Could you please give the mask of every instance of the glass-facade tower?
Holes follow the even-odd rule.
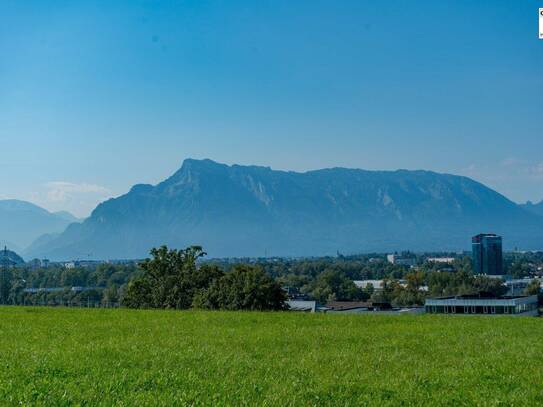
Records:
[[[473,265],[475,274],[503,275],[502,237],[494,234],[480,234],[473,237],[472,240]]]

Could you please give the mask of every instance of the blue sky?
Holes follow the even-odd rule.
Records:
[[[5,0],[0,3],[0,140],[3,152],[0,158],[0,198],[27,199],[52,210],[66,209],[84,217],[101,200],[124,193],[135,183],[156,183],[174,172],[185,158],[210,158],[220,162],[264,165],[279,169],[304,170],[335,166],[371,169],[424,169],[467,175],[492,187],[515,201],[543,200],[543,43],[537,36],[537,10],[542,1],[322,1],[57,1]]]

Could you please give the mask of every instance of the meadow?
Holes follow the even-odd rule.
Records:
[[[543,321],[538,318],[438,316],[330,315],[318,314],[231,312],[163,311],[11,307],[0,307],[0,405],[165,405],[292,405],[374,405],[378,406],[419,405],[435,406],[440,405],[543,405]]]

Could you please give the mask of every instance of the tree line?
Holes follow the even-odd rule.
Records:
[[[101,304],[105,306],[112,304],[136,308],[207,309],[250,309],[254,310],[284,309],[285,296],[315,300],[322,304],[332,301],[362,301],[387,302],[397,306],[422,305],[427,297],[483,293],[498,295],[505,293],[505,286],[498,280],[473,275],[470,255],[458,255],[452,264],[427,263],[424,256],[405,253],[401,255],[415,257],[417,265],[416,269],[388,263],[384,254],[328,257],[309,259],[240,259],[206,260],[202,247],[195,246],[180,250],[171,250],[166,247],[152,249],[150,258],[142,262],[124,265],[102,264],[92,267],[79,267],[68,269],[57,265],[45,269],[26,267],[0,270],[0,302],[11,304]],[[532,276],[543,268],[543,253],[506,253],[506,270],[516,273],[515,277]],[[370,285],[363,289],[357,287],[353,280],[383,279],[382,289],[378,290]],[[25,293],[25,289],[30,288],[65,287],[61,291]],[[534,284],[526,293],[536,293],[540,290]],[[84,287],[82,291],[70,290],[74,287]]]

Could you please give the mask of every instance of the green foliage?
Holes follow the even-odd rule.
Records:
[[[198,406],[203,405],[242,406],[542,406],[543,354],[538,344],[543,334],[543,323],[537,318],[437,316],[331,315],[278,312],[230,312],[80,309],[0,307],[2,342],[0,349],[0,398],[2,405],[43,406]]]
[[[474,293],[487,293],[497,297],[504,295],[508,290],[501,279],[485,277],[486,276],[476,276],[473,280]]]
[[[527,295],[537,295],[541,294],[540,280],[533,280],[526,288],[524,294]]]
[[[349,301],[364,300],[369,298],[369,295],[361,289],[357,288],[351,279],[347,278],[345,274],[339,271],[333,270],[325,270],[324,272],[320,273],[311,285],[310,284],[309,292],[313,298],[322,303],[325,303],[331,301]]]
[[[82,304],[89,301],[89,295],[84,291],[72,291],[71,287],[95,288],[94,293],[91,297],[96,298],[96,302],[101,302],[105,305],[117,304],[128,281],[139,273],[135,264],[120,265],[106,264],[102,264],[91,267],[80,267],[72,269],[67,269],[58,265],[46,268],[20,267],[8,269],[0,269],[0,303],[14,304]],[[23,293],[24,288],[50,288],[57,286],[65,290],[53,292]]]
[[[331,299],[364,300],[370,297],[376,301],[391,302],[394,306],[421,305],[427,296],[443,296],[465,294],[475,294],[482,291],[499,294],[505,290],[497,280],[487,282],[484,277],[477,279],[473,276],[470,256],[450,253],[401,254],[415,259],[417,266],[413,268],[388,263],[384,254],[375,254],[329,257],[310,259],[234,259],[206,261],[200,257],[178,273],[168,266],[163,271],[173,279],[162,281],[167,285],[173,281],[178,290],[176,300],[162,301],[170,308],[187,308],[193,304],[195,296],[201,294],[214,280],[231,271],[240,263],[252,264],[261,269],[289,292],[290,296],[315,298],[324,303]],[[108,264],[86,265],[70,269],[53,264],[47,269],[34,268],[31,264],[14,268],[4,269],[0,281],[0,302],[12,304],[61,304],[86,305],[90,303],[117,306],[121,300],[127,305],[133,307],[154,307],[158,295],[151,295],[152,290],[148,283],[141,279],[146,272],[134,263],[120,265]],[[515,253],[504,253],[505,270],[516,277],[532,277],[541,273],[543,269],[543,252]],[[365,279],[387,279],[389,287],[382,292],[376,292],[372,286],[361,291],[354,287],[351,280],[361,280]],[[23,293],[24,288],[39,288],[62,287],[65,289],[53,292]],[[428,257],[456,257],[452,264],[435,263],[424,261]],[[84,292],[69,290],[74,287],[86,287]],[[90,288],[95,289],[92,293],[86,293]],[[187,294],[181,297],[180,290]],[[163,259],[167,264],[167,253]]]
[[[215,266],[209,265],[198,267],[196,263],[198,259],[204,256],[205,252],[198,246],[194,246],[181,250],[169,249],[165,246],[151,250],[152,259],[147,259],[139,265],[143,272],[141,276],[133,280],[129,283],[123,299],[123,304],[131,308],[161,308],[186,309],[191,306],[195,295],[200,291],[208,288],[211,283],[222,276],[222,272]]]
[[[431,297],[432,296],[468,295],[472,294],[485,293],[495,296],[499,296],[503,295],[507,292],[507,288],[501,279],[491,278],[484,276],[474,276],[466,272],[460,272],[428,273],[428,284]]]
[[[421,287],[424,285],[425,279],[425,273],[419,272],[407,273],[405,277],[407,283],[405,286],[400,284],[397,280],[385,279],[383,282],[382,290],[374,292],[371,298],[373,302],[382,303],[389,303],[398,306],[407,306],[420,305],[424,304],[425,297],[425,293],[421,291]]]
[[[197,260],[205,255],[201,247],[196,246],[181,250],[170,250],[165,246],[151,251],[152,259],[148,259],[140,265],[143,273],[129,283],[123,298],[123,305],[132,308],[162,308],[185,309],[192,307],[210,309],[241,310],[279,310],[284,309],[286,296],[280,285],[260,268],[246,265],[235,266],[231,271],[225,274],[217,265],[209,264],[198,265]]]
[[[531,276],[541,270],[543,266],[543,251],[538,252],[522,252],[504,253],[505,272],[515,278],[522,278]]]
[[[265,273],[261,268],[247,265],[236,265],[233,270],[227,273],[220,278],[213,281],[208,289],[201,290],[198,295],[194,298],[193,305],[196,308],[212,309],[235,310],[279,310],[285,309],[285,305],[286,295],[281,286]]]

